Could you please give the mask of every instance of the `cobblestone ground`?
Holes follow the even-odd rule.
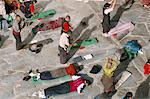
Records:
[[[61,83],[65,81],[64,79],[61,79],[53,81],[48,85],[33,85],[30,81],[26,82],[22,81],[22,79],[28,70],[33,69],[38,69],[41,71],[49,69],[50,70],[59,68],[64,66],[59,63],[59,57],[57,56],[58,52],[57,48],[60,35],[60,28],[53,31],[39,33],[35,36],[33,40],[40,40],[50,38],[54,41],[48,44],[43,47],[42,51],[38,54],[33,53],[28,50],[22,49],[24,50],[16,51],[15,48],[15,42],[14,38],[11,33],[1,33],[4,35],[9,35],[9,37],[4,43],[0,50],[0,56],[1,54],[0,61],[0,99],[38,99],[38,97],[32,97],[32,93],[40,89],[47,88],[47,87]],[[97,37],[99,43],[86,47],[85,49],[79,50],[76,53],[73,57],[80,55],[85,55],[91,53],[97,55],[94,59],[88,61],[84,61],[80,64],[84,64],[84,69],[80,72],[87,73],[89,76],[94,78],[94,81],[92,85],[86,88],[84,95],[80,96],[76,93],[72,93],[55,97],[55,99],[92,99],[103,91],[103,87],[101,83],[100,79],[102,75],[102,71],[95,75],[89,73],[89,72],[94,64],[98,64],[103,65],[107,56],[112,56],[115,52],[119,57],[117,49],[119,49],[114,42],[109,38],[105,38],[101,35],[102,33],[101,20],[102,22],[102,7],[105,1],[91,1],[86,3],[74,0],[50,0],[46,1],[42,0],[38,0],[38,3],[43,5],[39,6],[44,8],[44,10],[49,9],[56,9],[57,14],[49,18],[49,20],[55,19],[61,16],[64,16],[68,14],[71,16],[71,22],[74,28],[76,33],[80,33],[81,38],[84,35],[91,37]],[[131,91],[135,94],[137,87],[148,77],[143,74],[143,66],[146,61],[150,56],[150,49],[149,51],[150,46],[149,42],[150,36],[150,10],[144,10],[140,4],[139,0],[135,0],[134,5],[128,10],[123,12],[118,24],[131,21],[135,23],[136,27],[133,32],[127,35],[122,39],[117,41],[117,43],[124,44],[127,40],[134,39],[139,40],[142,45],[144,50],[144,54],[139,56],[131,61],[127,69],[132,72],[132,76],[120,87],[117,92],[111,99],[120,99],[127,91]],[[36,20],[32,25],[23,29],[21,34],[24,40],[28,34],[32,30],[30,29],[40,22]],[[79,28],[79,24],[82,19],[86,19],[88,22],[88,26],[83,28]],[[123,0],[118,0],[117,6],[114,12],[110,15],[114,16],[117,11],[119,7],[123,2]],[[89,16],[93,14],[94,16],[87,19],[88,15]]]

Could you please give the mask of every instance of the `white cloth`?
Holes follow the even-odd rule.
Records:
[[[113,12],[113,8],[107,8],[109,9],[105,9],[104,13],[107,14],[111,12],[112,10]]]
[[[59,46],[63,48],[65,49],[63,50],[67,50],[67,48],[69,45],[69,41],[68,37],[69,37],[66,33],[62,33],[61,37],[60,35]]]
[[[80,95],[81,91],[81,90],[85,84],[83,83],[81,84],[77,87],[77,91]],[[73,75],[72,78],[73,81],[79,79],[77,78],[81,78],[81,76],[77,76]]]
[[[0,0],[0,15],[4,15],[2,16],[6,15],[5,5],[3,1]]]

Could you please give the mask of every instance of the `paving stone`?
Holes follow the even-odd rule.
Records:
[[[0,94],[1,99],[12,99],[15,95],[14,96],[12,86],[0,86],[0,91],[1,89]]]
[[[137,57],[132,61],[133,63],[136,67],[141,73],[144,73],[143,68],[143,67],[145,63],[145,62],[142,57],[139,56]]]
[[[91,1],[87,3],[82,2],[78,2],[75,0],[50,0],[48,1],[38,0],[39,4],[43,10],[52,9],[56,9],[56,15],[45,18],[45,20],[53,20],[61,16],[64,16],[68,14],[71,16],[71,23],[75,29],[75,33],[81,33],[81,35],[92,37],[97,37],[99,43],[89,46],[82,50],[77,51],[73,57],[80,55],[83,55],[91,53],[94,54],[96,51],[97,56],[91,60],[83,61],[82,63],[85,67],[81,73],[86,73],[90,76],[94,78],[94,82],[91,87],[87,88],[85,93],[83,96],[79,96],[77,93],[73,93],[55,97],[57,99],[94,99],[95,96],[103,92],[103,87],[100,80],[102,75],[102,71],[95,75],[89,73],[93,65],[97,63],[103,65],[107,56],[113,55],[116,50],[115,44],[109,39],[111,38],[106,38],[102,36],[102,28],[101,24],[103,16],[102,13],[102,7],[106,1],[102,2],[98,1]],[[47,85],[33,85],[30,81],[26,82],[22,81],[22,76],[32,68],[34,69],[47,70],[58,69],[56,68],[64,67],[64,65],[60,64],[58,55],[58,46],[61,28],[52,31],[39,33],[33,38],[38,40],[42,39],[51,38],[55,41],[44,46],[41,52],[37,54],[33,53],[28,50],[16,51],[15,46],[15,40],[12,34],[10,33],[9,40],[13,40],[14,42],[8,46],[0,50],[1,59],[0,60],[0,90],[4,90],[0,92],[0,98],[5,99],[39,99],[36,97],[30,97],[32,93],[40,89],[43,89],[56,84],[59,84],[65,81],[65,79],[56,80]],[[146,52],[146,55],[144,56],[141,55],[136,58],[129,64],[128,69],[132,72],[132,76],[119,88],[117,94],[111,99],[120,99],[124,96],[127,91],[133,91],[133,94],[136,90],[136,86],[134,87],[138,82],[142,81],[143,78],[141,73],[143,73],[143,66],[146,58],[150,57],[149,52],[149,48],[148,42],[150,34],[150,24],[148,23],[150,20],[150,15],[149,11],[144,10],[139,0],[134,0],[136,1],[133,6],[129,10],[124,12],[119,21],[117,25],[119,25],[124,22],[133,21],[136,25],[135,30],[130,34],[120,41],[123,45],[127,40],[137,39],[142,43],[144,51]],[[94,16],[88,20],[88,26],[84,28],[79,29],[78,27],[81,20],[92,14],[94,14]],[[21,34],[22,38],[23,39],[27,37],[28,33],[34,25],[38,24],[39,21],[35,20],[32,26],[24,28]],[[123,5],[124,0],[119,0],[114,10],[111,14],[111,18],[115,15],[118,8],[122,3]],[[96,25],[97,29],[93,29]],[[119,52],[118,55],[119,57]]]
[[[147,30],[146,25],[141,23],[142,24],[137,24],[136,26],[136,30],[135,28],[132,34],[135,35],[145,36],[149,36],[149,34]]]

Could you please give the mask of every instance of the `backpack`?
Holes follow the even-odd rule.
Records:
[[[124,48],[134,53],[136,53],[141,49],[141,45],[139,44],[137,40],[130,40],[132,41],[128,41],[124,46]]]

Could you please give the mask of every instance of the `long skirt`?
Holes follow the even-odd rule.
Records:
[[[141,0],[142,4],[145,5],[150,5],[150,0]]]
[[[65,94],[70,93],[70,86],[68,82],[64,82],[66,83],[62,83],[62,84],[51,87],[50,87],[46,89],[44,89],[44,92],[46,97],[60,95],[61,94]]]
[[[67,63],[68,59],[68,55],[67,51],[63,50],[65,49],[59,46],[58,48],[60,56],[60,63],[63,64]]]
[[[113,91],[113,81],[112,77],[109,77],[105,75],[103,75],[101,79],[102,83],[104,87],[104,92],[106,92]]]

